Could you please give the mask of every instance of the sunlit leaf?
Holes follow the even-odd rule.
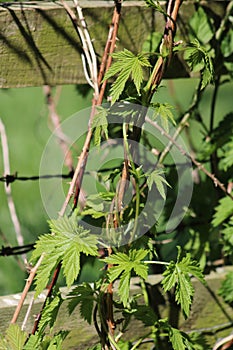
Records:
[[[176,125],[172,111],[172,110],[174,107],[167,103],[154,103],[150,106],[152,106],[154,111],[152,118],[154,120],[158,117],[160,117],[163,128],[168,132],[169,130],[169,121],[172,122],[173,125]]]
[[[162,284],[165,292],[169,290],[175,286],[175,297],[178,304],[180,304],[185,316],[188,317],[192,300],[194,294],[194,290],[193,286],[191,282],[190,275],[194,276],[198,279],[205,285],[205,280],[201,270],[198,263],[194,260],[192,260],[191,256],[188,252],[182,260],[180,260],[180,252],[178,255],[177,261],[175,264],[172,260],[163,274],[164,278],[162,281]]]
[[[147,178],[147,184],[150,191],[152,188],[152,186],[154,183],[161,196],[164,200],[166,199],[165,186],[167,186],[171,187],[169,183],[166,180],[163,175],[164,175],[164,172],[161,170],[154,170]]]
[[[69,288],[79,274],[80,268],[80,254],[83,253],[86,255],[98,256],[97,245],[97,238],[87,230],[78,225],[76,214],[74,213],[69,219],[67,216],[61,217],[56,220],[50,220],[49,223],[52,233],[52,234],[41,235],[36,243],[36,247],[32,255],[32,260],[34,261],[44,253],[44,257],[41,264],[38,269],[36,277],[36,295],[40,294],[47,284],[50,276],[53,270],[60,261],[62,264],[63,272],[68,286]]]
[[[109,264],[113,264],[114,266],[109,268],[108,273],[110,282],[113,282],[115,279],[120,278],[119,286],[118,291],[121,300],[126,307],[128,301],[129,295],[130,285],[130,281],[132,270],[141,278],[146,279],[148,274],[148,266],[145,265],[142,260],[148,254],[147,250],[140,249],[138,250],[134,249],[130,250],[128,255],[124,253],[119,252],[115,254],[113,254],[103,260]]]
[[[215,209],[215,213],[212,222],[213,226],[216,227],[223,223],[223,222],[231,216],[232,216],[233,210],[233,202],[231,198],[229,197],[225,197],[221,199],[220,198],[218,206]]]
[[[10,346],[10,350],[20,350],[22,349],[27,338],[27,333],[21,330],[18,324],[11,324],[8,328],[6,332],[6,339],[8,343]]]
[[[130,77],[131,77],[134,84],[137,90],[137,92],[140,96],[140,91],[141,85],[143,81],[143,67],[150,67],[150,64],[148,60],[147,55],[143,54],[134,55],[130,50],[124,49],[125,50],[113,54],[112,57],[116,60],[111,66],[105,75],[104,80],[106,80],[116,75],[119,75],[115,81],[112,85],[110,91],[112,99],[112,104],[116,102],[119,98],[123,91],[126,83]]]
[[[100,106],[96,106],[97,113],[95,115],[92,124],[92,128],[94,128],[94,142],[95,146],[99,146],[101,142],[101,134],[104,134],[106,139],[108,139],[108,123],[107,119],[108,111],[107,109]]]

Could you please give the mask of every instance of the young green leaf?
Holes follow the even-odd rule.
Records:
[[[224,280],[221,285],[221,287],[218,292],[219,295],[221,295],[226,303],[233,303],[233,272],[229,272],[226,276]]]
[[[173,349],[176,350],[185,350],[187,349],[185,344],[184,343],[184,339],[182,334],[179,330],[172,327],[171,328],[169,334],[169,339],[172,344]]]
[[[116,61],[111,66],[105,75],[104,80],[106,80],[116,75],[119,75],[115,81],[112,85],[110,91],[112,99],[112,105],[118,100],[124,89],[126,83],[131,75],[131,77],[136,88],[138,94],[140,95],[140,91],[141,85],[143,81],[143,67],[149,67],[151,66],[149,62],[146,54],[142,54],[134,55],[130,50],[124,49],[125,50],[113,54],[112,56]]]
[[[168,334],[169,340],[172,344],[172,346],[173,350],[196,350],[195,346],[192,342],[188,335],[181,331],[173,327],[168,323],[167,319],[160,319],[157,323],[157,325],[161,332],[166,333]]]
[[[226,172],[231,166],[232,168],[233,162],[233,139],[232,136],[228,143],[226,143],[224,152],[224,156],[221,161],[220,164],[220,165]]]
[[[229,197],[225,197],[221,199],[220,198],[218,206],[215,209],[216,213],[215,211],[214,217],[212,221],[213,226],[216,227],[223,223],[226,220],[232,215],[233,211],[233,202],[231,198]]]
[[[92,287],[89,283],[83,283],[83,284],[76,287],[68,295],[70,299],[68,306],[69,311],[70,315],[79,304],[80,304],[80,313],[83,319],[87,321],[90,325],[91,324],[92,318],[92,313],[94,305],[95,295],[95,286]]]
[[[188,46],[185,53],[185,58],[187,61],[192,71],[196,71],[201,70],[202,74],[202,80],[201,89],[203,89],[208,84],[213,82],[214,76],[214,69],[212,60],[211,53],[207,51],[205,47],[201,45],[199,41],[195,38]]]
[[[198,264],[195,260],[192,260],[191,256],[188,252],[185,257],[181,261],[178,253],[177,261],[175,264],[172,260],[163,274],[164,278],[162,282],[163,287],[165,292],[169,290],[175,286],[175,295],[177,303],[180,304],[185,316],[188,317],[192,300],[194,293],[194,289],[191,282],[190,275],[194,276],[198,279],[205,285],[204,277],[200,268]]]
[[[164,171],[160,170],[154,170],[147,178],[147,184],[149,188],[150,191],[151,189],[153,184],[155,184],[161,196],[164,200],[166,199],[165,186],[166,185],[170,187],[171,187],[170,185],[163,176],[164,175]]]
[[[53,336],[52,337],[50,341],[49,346],[47,349],[48,350],[60,350],[64,349],[63,344],[63,340],[65,339],[69,332],[67,331],[60,331],[60,332],[56,334]]]
[[[27,342],[23,348],[23,350],[37,350],[41,349],[40,345],[42,342],[41,336],[38,335],[38,332],[35,333],[37,334],[31,335],[30,336]]]
[[[46,304],[43,310],[41,318],[38,329],[38,334],[42,336],[47,326],[49,326],[51,330],[54,325],[58,312],[63,300],[62,301],[61,295],[59,291],[57,291],[53,296],[47,299]]]
[[[158,0],[144,0],[147,6],[147,7],[155,9],[156,11],[166,16],[170,17],[162,7],[159,2]]]
[[[159,116],[161,120],[162,125],[166,132],[170,131],[169,130],[169,120],[171,121],[173,125],[176,125],[176,123],[174,119],[172,111],[171,111],[174,107],[167,103],[154,103],[150,105],[153,107],[154,113],[152,117],[153,121],[154,120]]]
[[[39,295],[46,286],[52,271],[60,261],[62,264],[63,271],[67,285],[69,288],[78,275],[80,270],[80,256],[82,252],[87,255],[98,256],[97,247],[97,238],[87,230],[78,225],[76,214],[75,213],[69,218],[65,216],[57,219],[58,220],[50,220],[49,223],[52,234],[41,235],[36,243],[36,247],[32,255],[32,260],[35,260],[40,257],[43,252],[45,254],[41,264],[38,269],[36,277],[36,295]]]
[[[35,335],[30,335],[30,336],[25,346],[21,349],[26,350],[60,350],[64,349],[62,343],[63,345],[63,340],[65,339],[69,332],[70,331],[59,331],[58,333],[54,334],[51,336],[46,335],[45,337],[44,333],[42,337],[37,331]]]
[[[189,336],[183,332],[175,328],[171,327],[170,326],[169,339],[170,341],[174,350],[197,350],[195,344],[196,346],[196,344],[192,342]]]
[[[196,332],[191,332],[193,333],[189,333],[189,339],[192,343],[193,345],[193,349],[196,350],[212,350],[212,346],[209,345],[205,337],[202,333]]]
[[[19,326],[16,324],[11,324],[8,328],[6,332],[6,340],[9,345],[9,348],[7,345],[6,349],[15,350],[20,350],[22,349],[27,338],[27,333],[21,330]]]
[[[109,264],[117,265],[110,268],[108,272],[110,282],[112,282],[120,276],[120,280],[118,292],[120,296],[121,302],[122,300],[124,306],[126,306],[129,298],[129,287],[132,269],[140,278],[146,279],[148,274],[148,268],[142,261],[148,253],[148,251],[143,249],[137,250],[130,250],[128,255],[120,252],[112,255],[103,260]]]
[[[92,124],[92,128],[94,128],[94,142],[95,146],[100,146],[101,140],[101,134],[104,134],[106,139],[108,139],[108,123],[107,119],[108,111],[107,109],[100,106],[96,106],[97,113],[95,115]]]

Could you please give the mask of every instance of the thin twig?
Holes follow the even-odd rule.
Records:
[[[27,322],[31,312],[34,302],[35,298],[34,300],[34,294],[31,298],[30,302],[27,309],[23,322],[21,328],[21,330],[24,330],[26,327]]]
[[[104,53],[100,68],[98,79],[99,84],[100,84],[103,78],[104,74],[108,70],[111,65],[112,61],[112,53],[114,52],[116,44],[120,18],[121,13],[120,11],[119,2],[118,4],[116,0],[115,3],[115,7],[112,19],[112,22],[110,26],[108,38],[106,44]],[[98,103],[101,104],[103,99],[107,83],[107,80],[104,80],[101,86],[100,90],[99,99]]]
[[[24,239],[22,234],[21,229],[20,223],[18,218],[11,190],[11,186],[6,184],[5,185],[5,190],[7,198],[8,206],[12,222],[15,230],[17,242],[18,242],[18,245],[24,245]],[[2,147],[4,173],[6,174],[10,174],[10,168],[9,153],[7,137],[4,124],[0,118],[0,131]],[[25,253],[22,257],[25,262],[26,262],[27,258]]]
[[[41,256],[34,267],[31,268],[29,276],[26,281],[26,283],[24,289],[22,293],[21,298],[17,306],[11,321],[11,323],[16,323],[17,320],[22,307],[25,299],[29,290],[31,286],[35,276],[38,269],[41,264],[44,257],[44,254],[41,255]]]
[[[182,3],[182,0],[169,0],[167,7],[167,19],[166,23],[162,42],[160,47],[161,49],[161,56],[159,56],[151,75],[146,86],[144,90],[145,92],[146,106],[150,102],[162,79],[167,68],[170,63],[173,53],[174,39],[176,28],[175,24],[177,19],[179,9]],[[162,54],[163,49],[168,53],[165,55]]]
[[[74,195],[74,207],[78,206],[77,205],[79,195],[82,181],[85,168],[88,156],[89,149],[93,131],[91,127],[92,122],[96,111],[95,106],[101,104],[103,98],[104,90],[101,86],[101,93],[96,97],[97,92],[95,91],[89,120],[88,125],[88,130],[82,151],[79,157],[78,163],[72,180],[70,184],[69,190],[63,205],[59,213],[60,217],[64,215],[67,207],[73,195]],[[111,63],[111,55],[110,55],[113,51],[115,47],[117,28],[118,30],[118,21],[117,24],[114,24],[114,30],[110,27],[108,38],[108,40],[111,45],[107,43],[103,58],[105,59],[102,65],[101,71],[97,77],[92,79],[92,81],[96,81],[100,83],[103,77],[103,73]],[[116,10],[115,8],[113,17],[117,22],[119,19],[119,14],[117,15],[115,14]],[[106,69],[104,69],[104,63],[106,60],[107,55],[109,55],[106,65]],[[76,17],[75,23],[78,22],[77,18]],[[91,45],[91,40],[89,40],[89,45]],[[85,27],[85,33],[87,30],[86,25]],[[67,5],[66,3],[65,8],[68,9]],[[106,86],[106,84],[104,81],[103,85]],[[110,51],[107,52],[108,47]],[[63,6],[65,3],[63,0]],[[82,18],[82,24],[83,22],[83,16]]]
[[[77,12],[79,20],[81,24],[80,30],[82,31],[85,39],[85,42],[81,41],[84,49],[86,44],[91,58],[91,64],[89,64],[89,68],[91,73],[91,79],[93,83],[94,89],[94,97],[97,101],[99,93],[98,77],[97,58],[92,42],[87,26],[85,19],[83,15],[82,9],[80,5],[78,0],[73,0],[76,7]]]
[[[220,345],[221,346],[221,350],[226,350],[230,348],[230,347],[233,343],[233,334],[232,334],[228,335],[228,336],[221,339],[216,342],[213,348],[213,350],[217,350],[220,349]]]
[[[214,185],[219,187],[223,192],[233,200],[233,195],[230,193],[228,193],[227,189],[218,179],[215,175],[211,173],[205,168],[203,164],[199,162],[191,155],[187,152],[174,140],[172,136],[171,136],[161,127],[156,123],[158,122],[153,121],[148,117],[145,118],[146,122],[147,122],[153,126],[158,130],[170,141],[171,141],[174,146],[186,157],[192,161],[192,163],[196,165],[199,170],[203,172],[213,181]]]
[[[40,312],[37,317],[35,321],[33,329],[31,333],[31,334],[35,334],[38,329],[39,323],[41,319],[42,315],[42,312],[47,302],[48,298],[50,298],[52,295],[54,285],[58,282],[57,281],[60,271],[61,267],[61,261],[56,268],[51,282],[47,289],[48,289],[47,294]]]
[[[176,140],[182,131],[186,126],[188,121],[192,114],[195,109],[196,109],[199,102],[200,96],[202,92],[201,89],[201,79],[196,90],[193,96],[193,99],[190,107],[187,112],[183,115],[182,119],[179,124],[175,131],[175,132],[172,138],[174,140]],[[174,142],[170,141],[169,142],[165,148],[162,152],[159,157],[158,164],[162,164],[167,154],[168,154],[172,147],[173,143]]]

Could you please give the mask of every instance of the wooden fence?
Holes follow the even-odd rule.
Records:
[[[66,11],[60,2],[28,1],[29,2],[0,3],[0,88],[32,86],[70,84],[80,84],[85,83],[81,58],[81,45],[75,29]],[[162,31],[164,26],[163,16],[146,7],[143,1],[124,1],[118,38],[117,49],[127,48],[135,52],[140,51],[145,40],[149,38],[153,31]],[[80,1],[88,27],[98,56],[102,55],[113,11],[113,1],[85,0]],[[182,77],[189,76],[187,68],[182,61],[176,58],[167,73],[167,77]],[[183,24],[190,19],[195,10],[193,1],[188,0],[183,3],[180,16]],[[223,10],[224,1],[204,1],[210,10],[220,15]],[[68,1],[69,6],[73,7],[73,1]],[[178,35],[181,35],[178,24]]]

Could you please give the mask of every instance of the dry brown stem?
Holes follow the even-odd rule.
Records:
[[[15,323],[17,320],[21,309],[28,292],[33,281],[37,271],[43,259],[44,255],[43,253],[41,256],[34,267],[31,268],[29,276],[26,281],[26,283],[24,289],[22,293],[21,298],[17,306],[11,321],[11,323]]]

